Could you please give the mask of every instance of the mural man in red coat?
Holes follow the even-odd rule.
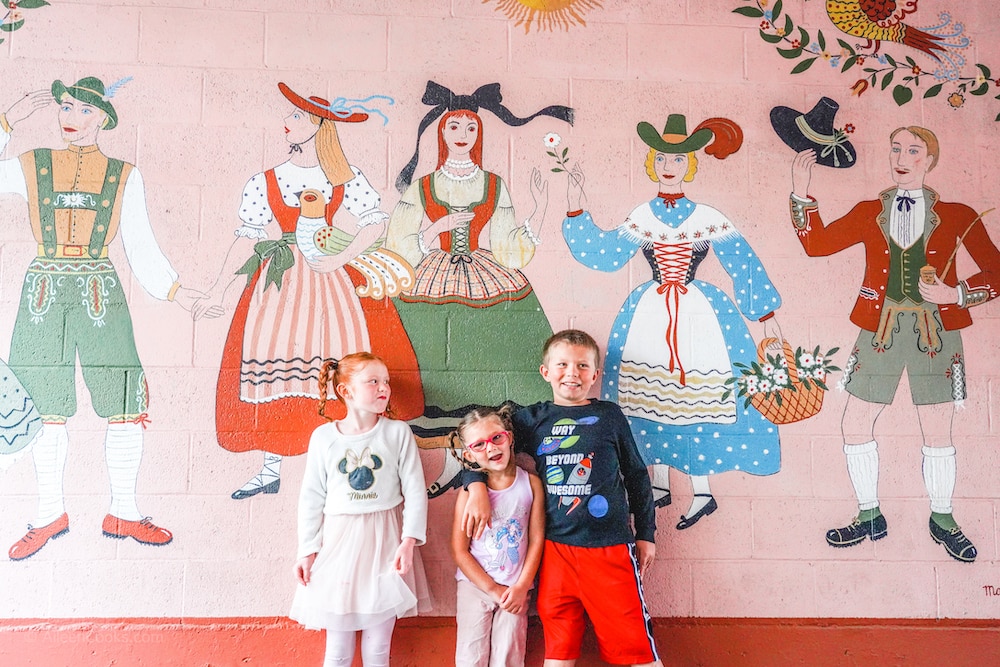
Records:
[[[845,368],[842,384],[849,394],[842,422],[848,471],[858,499],[859,513],[848,526],[827,531],[826,540],[832,547],[850,547],[867,539],[878,540],[888,535],[888,522],[881,512],[878,495],[879,452],[873,428],[884,407],[891,403],[905,369],[923,440],[923,476],[930,501],[929,533],[955,560],[973,562],[978,552],[952,516],[952,498],[956,481],[956,451],[951,434],[954,412],[966,397],[964,352],[960,330],[972,324],[971,309],[996,297],[1000,278],[1000,254],[975,211],[964,204],[942,202],[937,192],[923,184],[926,176],[937,164],[940,152],[937,136],[923,127],[904,127],[890,134],[890,167],[894,186],[883,191],[876,200],[859,202],[848,214],[827,224],[821,218],[817,201],[808,194],[811,172],[818,158],[812,148],[799,152],[792,163],[793,188],[790,203],[792,221],[804,250],[811,257],[828,256],[859,243],[865,247],[866,270],[851,318],[861,329]],[[954,256],[962,244],[980,270],[963,280],[957,279]]]

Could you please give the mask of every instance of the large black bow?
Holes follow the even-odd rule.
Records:
[[[423,132],[445,112],[463,109],[476,113],[481,108],[488,110],[509,126],[521,126],[539,116],[550,116],[573,124],[573,109],[558,104],[546,107],[529,116],[522,118],[515,115],[503,105],[499,82],[480,86],[470,95],[457,95],[447,88],[433,81],[428,81],[422,99],[423,103],[433,107],[420,122],[414,154],[411,159],[401,171],[396,180],[396,188],[402,193],[410,184],[419,158],[419,142]]]

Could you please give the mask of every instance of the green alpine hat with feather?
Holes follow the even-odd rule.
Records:
[[[66,86],[59,79],[53,82],[51,90],[53,96],[57,102],[62,102],[64,95],[68,95],[80,101],[100,109],[107,114],[107,119],[102,129],[112,130],[118,123],[117,113],[109,100],[113,93],[106,90],[103,82],[95,77],[84,77],[71,86]]]

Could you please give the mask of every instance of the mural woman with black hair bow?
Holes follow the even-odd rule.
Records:
[[[431,80],[421,101],[433,107],[420,123],[415,153],[396,181],[403,194],[390,219],[385,247],[398,253],[416,268],[415,286],[395,299],[402,323],[414,345],[421,374],[425,403],[423,418],[410,423],[418,435],[429,437],[448,432],[471,405],[497,406],[510,398],[527,404],[548,398],[550,392],[538,372],[535,354],[528,354],[553,332],[527,278],[520,271],[533,257],[547,203],[547,184],[534,169],[529,184],[535,208],[527,218],[518,220],[507,186],[498,175],[482,169],[483,123],[478,111],[485,108],[508,126],[520,126],[541,115],[572,122],[572,110],[563,106],[549,106],[525,118],[515,116],[503,105],[499,84],[483,85],[471,95],[457,95]],[[438,153],[435,170],[411,183],[419,158],[419,136],[437,120]],[[458,465],[451,465],[431,488],[432,497],[449,488]]]

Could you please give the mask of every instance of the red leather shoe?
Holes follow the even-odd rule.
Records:
[[[49,540],[62,536],[68,532],[68,515],[64,512],[59,518],[43,527],[35,528],[29,524],[27,534],[12,546],[9,551],[10,560],[17,561],[25,559],[37,553]]]
[[[141,543],[158,546],[165,545],[172,541],[172,533],[168,530],[155,525],[151,522],[151,518],[147,517],[139,521],[129,521],[107,514],[102,522],[103,534],[108,537],[119,539],[130,537]]]

